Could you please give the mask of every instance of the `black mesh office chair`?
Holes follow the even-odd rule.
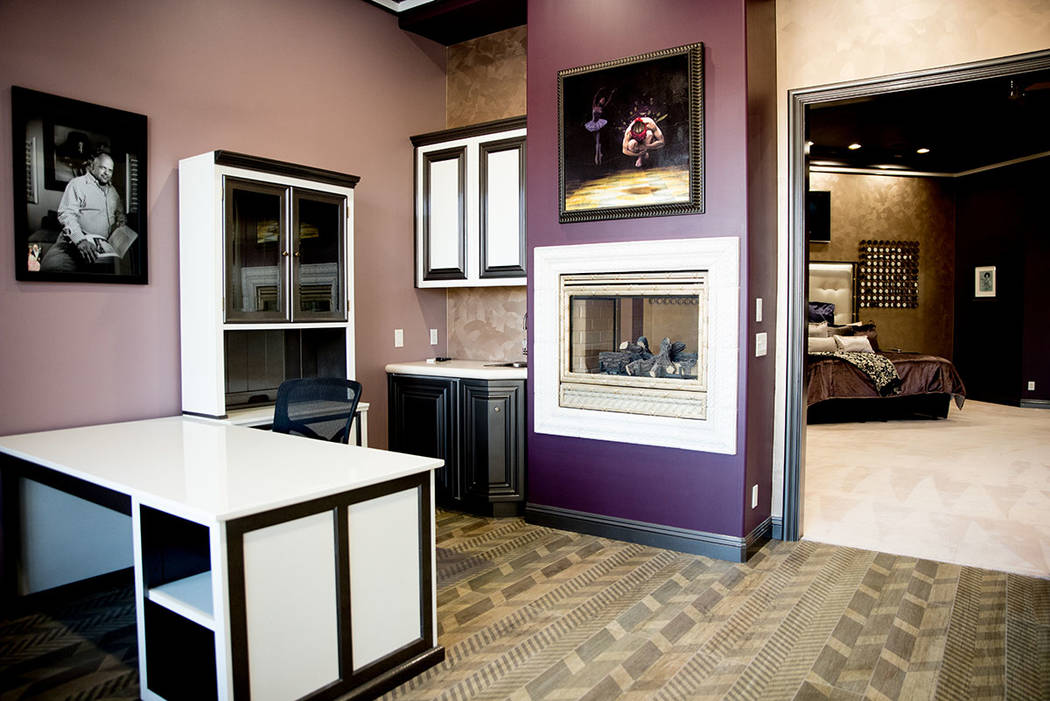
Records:
[[[362,391],[362,385],[356,381],[340,378],[304,378],[284,381],[278,388],[272,431],[335,442],[349,443],[349,432]]]

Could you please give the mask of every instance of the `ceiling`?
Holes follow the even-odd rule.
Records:
[[[887,171],[904,170],[957,175],[976,169],[1050,151],[1050,70],[1003,77],[808,106],[806,120],[810,150],[810,164],[815,167],[874,168]],[[855,142],[862,147],[853,151],[847,148]],[[921,148],[929,148],[929,153],[916,153]]]
[[[513,27],[526,24],[527,0],[364,0],[397,15],[399,27],[404,30],[415,33],[448,46]]]

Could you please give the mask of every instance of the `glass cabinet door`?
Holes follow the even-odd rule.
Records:
[[[232,178],[226,178],[224,183],[226,268],[226,320],[253,322],[279,321],[287,319],[287,261],[288,253],[287,212],[288,188]]]
[[[292,320],[345,320],[347,315],[345,281],[345,253],[346,197],[296,188],[293,192],[292,289]]]

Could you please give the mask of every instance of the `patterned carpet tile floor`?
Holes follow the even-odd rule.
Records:
[[[511,699],[515,701],[590,699],[1050,699],[1050,581],[812,542],[766,544],[748,563],[739,564],[530,525],[519,519],[486,519],[445,511],[437,513],[439,642],[446,648],[446,660],[387,694],[384,699]],[[132,591],[124,586],[0,621],[0,699],[124,699],[138,696]]]

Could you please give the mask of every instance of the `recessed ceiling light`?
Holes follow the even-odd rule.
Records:
[[[862,147],[860,143],[852,143],[848,146],[849,150],[856,150],[861,148]]]
[[[921,154],[925,154],[930,152],[930,148],[923,147],[916,150],[916,153]]]

